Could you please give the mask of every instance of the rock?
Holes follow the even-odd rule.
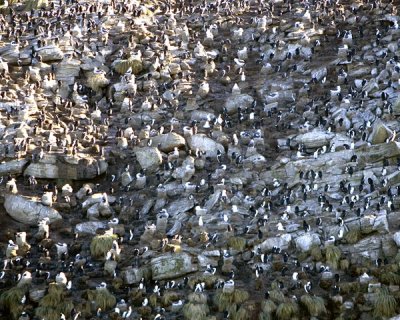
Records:
[[[28,163],[28,160],[26,159],[23,159],[19,160],[13,160],[5,162],[0,163],[0,175],[11,174],[20,174],[23,172],[24,168]]]
[[[192,264],[192,257],[185,253],[180,253],[176,254],[169,254],[154,258],[151,261],[152,276],[153,280],[173,279],[198,270],[197,266]]]
[[[82,209],[85,210],[87,209],[94,204],[103,202],[103,199],[106,199],[106,202],[111,203],[115,202],[115,197],[111,195],[109,196],[105,193],[97,193],[90,195],[82,204]]]
[[[270,251],[273,247],[277,247],[282,249],[283,250],[287,250],[289,246],[291,240],[291,236],[289,234],[285,234],[278,237],[271,237],[262,242],[261,244],[256,247],[260,248],[262,252]]]
[[[296,144],[303,144],[307,148],[318,148],[329,144],[329,141],[336,135],[333,133],[318,130],[314,130],[297,136],[293,139],[298,143]]]
[[[124,283],[129,285],[139,283],[143,277],[143,270],[138,268],[134,268],[131,266],[126,268],[121,272],[121,274],[122,278],[124,282]]]
[[[84,222],[80,223],[75,226],[75,233],[81,234],[83,233],[95,235],[97,230],[100,229],[104,229],[106,228],[106,224],[105,222],[97,221],[87,221],[89,222]]]
[[[45,62],[49,62],[62,60],[64,58],[64,54],[61,49],[57,46],[53,45],[42,47],[37,49],[38,54],[42,57],[42,61]]]
[[[368,141],[372,144],[378,144],[386,142],[386,140],[392,135],[392,131],[380,120],[378,119],[374,122],[373,129],[373,130],[369,137]]]
[[[56,79],[59,80],[63,81],[69,85],[70,85],[74,84],[75,78],[79,75],[81,62],[79,60],[73,59],[75,60],[69,60],[60,62],[57,67],[56,75]]]
[[[194,207],[195,204],[193,200],[188,198],[189,197],[182,197],[170,203],[166,208],[171,217],[173,217],[190,210]]]
[[[400,247],[400,231],[397,232],[393,234],[393,239],[398,247]]]
[[[313,245],[320,245],[321,243],[320,239],[318,235],[314,233],[314,234],[307,233],[303,235],[296,238],[295,240],[296,248],[299,249],[304,252],[309,251]]]
[[[140,148],[135,148],[134,151],[136,155],[137,160],[139,163],[142,169],[146,170],[149,172],[153,172],[157,170],[162,162],[162,157],[161,153],[157,148],[153,147],[144,147]]]
[[[197,151],[195,150],[198,149],[206,152],[206,157],[216,157],[217,155],[217,150],[220,150],[223,155],[225,152],[224,147],[210,138],[203,134],[197,134],[187,138],[190,147],[193,151]]]
[[[58,220],[62,219],[62,216],[54,209],[46,206],[34,200],[23,196],[10,194],[6,194],[5,199],[4,206],[8,214],[14,219],[22,223],[30,225],[37,225],[39,221],[43,220],[44,218],[48,218],[51,223]]]
[[[121,182],[122,186],[126,187],[128,185],[133,181],[133,179],[130,174],[129,172],[123,172],[121,176]]]
[[[225,107],[227,110],[228,114],[232,114],[236,113],[239,107],[243,110],[249,108],[252,104],[254,100],[255,99],[251,96],[247,94],[238,94],[236,95],[232,95],[228,97],[225,103]]]
[[[106,172],[108,165],[104,159],[96,159],[90,156],[80,157],[77,156],[73,157],[58,155],[46,154],[43,158],[36,162],[31,162],[24,172],[24,176],[35,176],[36,178],[51,179],[62,179],[83,180],[92,179]]]
[[[165,152],[169,152],[173,151],[175,147],[180,148],[184,147],[186,143],[184,138],[180,135],[174,132],[169,132],[171,133],[162,134],[151,138],[152,140],[152,145],[157,146],[160,151]]]

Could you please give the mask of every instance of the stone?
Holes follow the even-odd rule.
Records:
[[[318,235],[314,233],[314,234],[307,233],[303,235],[296,238],[295,239],[296,248],[302,250],[300,251],[306,252],[310,250],[313,245],[317,245],[317,246],[321,244],[321,241]]]
[[[196,151],[196,149],[207,152],[206,153],[205,157],[216,157],[217,155],[217,150],[221,151],[222,154],[226,153],[225,152],[223,145],[217,142],[203,134],[197,134],[192,136],[187,139],[189,145],[192,150],[192,151]]]
[[[60,179],[83,180],[93,179],[107,171],[108,165],[104,159],[99,159],[89,156],[80,157],[80,156],[71,157],[60,155],[46,154],[43,158],[36,162],[31,162],[24,172],[24,176],[35,176],[36,178],[49,179]]]
[[[26,159],[22,159],[20,160],[13,160],[0,163],[0,175],[12,174],[12,175],[16,174],[20,174],[23,172],[24,168],[28,163],[28,160]]]
[[[277,237],[271,237],[262,242],[261,244],[256,247],[260,248],[262,252],[266,252],[272,250],[273,247],[277,247],[282,249],[283,250],[287,250],[289,246],[291,240],[291,236],[289,234],[285,234]]]
[[[400,231],[397,232],[393,234],[393,239],[398,247],[400,247]]]
[[[162,162],[162,156],[160,151],[155,147],[144,147],[140,148],[135,148],[134,150],[137,160],[139,163],[142,169],[146,170],[149,172],[153,172],[157,170]]]
[[[100,229],[104,229],[106,228],[106,224],[105,222],[97,221],[87,221],[89,222],[84,222],[80,223],[75,226],[75,233],[82,234],[90,234],[95,235],[97,230]]]
[[[138,268],[135,268],[131,266],[126,268],[121,272],[121,276],[124,282],[124,283],[129,285],[139,283],[143,277],[143,270]]]
[[[236,95],[232,95],[228,97],[225,103],[225,107],[228,113],[228,114],[232,114],[236,113],[239,107],[243,110],[247,109],[247,108],[251,107],[252,103],[253,103],[254,99],[253,97],[247,94],[238,94]]]
[[[152,137],[152,145],[157,146],[160,151],[165,152],[170,152],[174,150],[174,148],[181,148],[185,146],[186,142],[184,138],[180,135],[174,132],[170,132],[170,133],[163,134]]]
[[[73,59],[75,60],[68,60],[66,61],[64,60],[57,65],[56,78],[58,80],[60,80],[64,82],[69,85],[73,85],[76,77],[79,75],[81,62],[79,60]]]
[[[64,58],[64,54],[62,50],[57,46],[53,45],[43,47],[39,48],[36,49],[38,53],[42,58],[43,63],[44,62],[48,62],[59,61],[63,59]]]
[[[152,259],[150,263],[152,271],[152,276],[153,280],[173,279],[198,270],[198,267],[192,263],[192,257],[185,253],[180,253],[178,254],[168,254]]]
[[[190,210],[194,207],[195,203],[193,200],[188,198],[189,197],[183,197],[171,202],[166,208],[171,217],[173,217],[182,213],[184,213]]]
[[[40,221],[48,217],[50,224],[58,220],[62,219],[62,216],[54,209],[44,205],[39,202],[24,196],[18,195],[9,194],[5,194],[4,208],[5,208],[7,213],[14,219],[22,223],[29,225],[37,225],[39,221]]]
[[[392,134],[392,131],[380,120],[378,119],[374,121],[373,130],[369,137],[368,141],[373,145],[378,144],[384,143]]]
[[[123,172],[121,176],[121,182],[122,186],[126,187],[128,185],[133,181],[133,179],[130,174],[129,172]]]
[[[294,138],[294,140],[299,144],[303,144],[307,148],[318,148],[329,144],[330,140],[336,135],[333,133],[327,132],[319,130],[314,130],[312,131],[299,135]]]

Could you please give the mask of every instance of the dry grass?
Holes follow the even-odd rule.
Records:
[[[197,293],[193,293],[189,294],[188,298],[189,302],[201,304],[207,304],[207,296],[206,294],[195,292]]]
[[[65,294],[64,286],[51,283],[49,286],[47,295],[44,296],[39,302],[39,307],[35,309],[35,315],[41,319],[56,320],[60,319],[60,313],[69,314],[74,307],[73,303],[70,299],[66,299]]]
[[[382,272],[381,274],[380,272],[379,279],[381,283],[388,285],[400,285],[400,275],[394,272]]]
[[[103,88],[107,86],[110,82],[111,81],[107,79],[104,74],[92,74],[88,79],[88,86],[93,90],[97,92],[98,92]]]
[[[277,306],[273,301],[269,299],[270,300],[262,301],[261,305],[261,309],[264,314],[271,314],[276,311],[277,307]]]
[[[179,294],[177,292],[169,291],[167,292],[165,292],[163,296],[161,298],[161,305],[162,303],[163,307],[167,307],[171,305],[174,302],[178,301],[180,298]]]
[[[270,290],[269,293],[269,299],[276,303],[281,303],[285,298],[284,294],[279,290],[277,289],[273,290]]]

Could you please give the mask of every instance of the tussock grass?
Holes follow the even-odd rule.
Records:
[[[291,319],[297,314],[299,310],[298,306],[295,302],[289,301],[281,303],[277,308],[276,313],[276,318],[280,320],[284,320]]]
[[[196,292],[197,293],[193,293],[189,294],[188,298],[189,302],[201,304],[207,304],[207,295],[202,293]]]
[[[314,261],[321,261],[322,259],[322,251],[320,247],[316,245],[313,245],[310,250],[310,254]]]
[[[88,86],[95,91],[98,92],[103,88],[107,86],[110,82],[111,81],[107,79],[104,74],[92,74],[88,79]]]
[[[214,303],[218,308],[219,311],[222,312],[227,309],[230,305],[237,304],[241,304],[249,298],[249,295],[247,291],[239,289],[235,289],[233,293],[225,293],[221,290],[218,290],[214,297]]]
[[[339,248],[333,245],[330,245],[326,247],[325,255],[326,261],[332,268],[337,269],[341,256],[341,252]]]
[[[382,272],[379,277],[380,282],[387,285],[400,285],[400,275],[394,272]]]
[[[89,301],[93,301],[96,307],[96,308],[100,308],[105,311],[110,309],[115,306],[116,302],[116,300],[115,296],[110,293],[108,289],[104,288],[105,289],[88,290],[87,292],[87,296]]]
[[[377,317],[391,317],[395,315],[396,313],[396,309],[397,303],[395,297],[391,295],[387,289],[383,287],[377,295],[376,300],[374,304],[374,315]]]
[[[116,61],[113,65],[114,69],[120,74],[125,74],[130,67],[131,69],[133,74],[137,75],[138,74],[143,70],[143,66],[142,61],[132,58],[128,58],[128,59]]]
[[[105,258],[108,251],[112,248],[113,240],[114,240],[116,236],[115,237],[110,235],[105,234],[103,235],[98,235],[93,238],[91,242],[90,248],[91,254],[92,257],[98,259]]]
[[[276,311],[277,307],[277,306],[273,301],[269,299],[269,300],[262,301],[261,306],[262,313],[267,314],[271,314]]]
[[[0,299],[0,308],[11,314],[12,318],[14,319],[18,319],[18,318],[21,313],[23,309],[23,307],[20,302],[24,295],[26,291],[24,288],[20,288],[14,287],[10,289],[1,294]]]
[[[48,292],[39,302],[39,307],[35,309],[35,315],[41,319],[56,320],[60,320],[60,313],[66,314],[70,314],[70,313],[74,306],[71,300],[65,298],[65,293],[64,286],[55,283],[51,283],[48,288]]]
[[[269,299],[276,303],[281,303],[285,298],[284,294],[279,290],[277,289],[273,290],[270,290],[269,293]]]
[[[207,315],[209,312],[209,307],[205,304],[188,303],[183,306],[182,311],[184,318],[189,320],[196,319],[201,320],[205,319]]]
[[[361,231],[358,229],[352,229],[344,235],[344,239],[350,244],[354,244],[358,242],[361,238]]]
[[[326,313],[327,311],[324,302],[323,298],[317,296],[313,296],[306,294],[301,297],[300,301],[301,301],[302,305],[304,305],[310,315],[310,316],[314,317],[318,317],[318,316]]]
[[[240,252],[244,250],[246,246],[246,239],[245,239],[241,237],[231,237],[228,241],[228,243],[227,243],[229,247],[237,251],[241,251]]]

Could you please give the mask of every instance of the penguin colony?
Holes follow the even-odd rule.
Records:
[[[400,312],[399,222],[400,164],[399,125],[400,33],[397,1],[196,1],[80,1],[70,0],[17,2],[4,0],[0,8],[0,164],[1,226],[0,317],[23,320],[36,319],[360,319],[390,318]]]

